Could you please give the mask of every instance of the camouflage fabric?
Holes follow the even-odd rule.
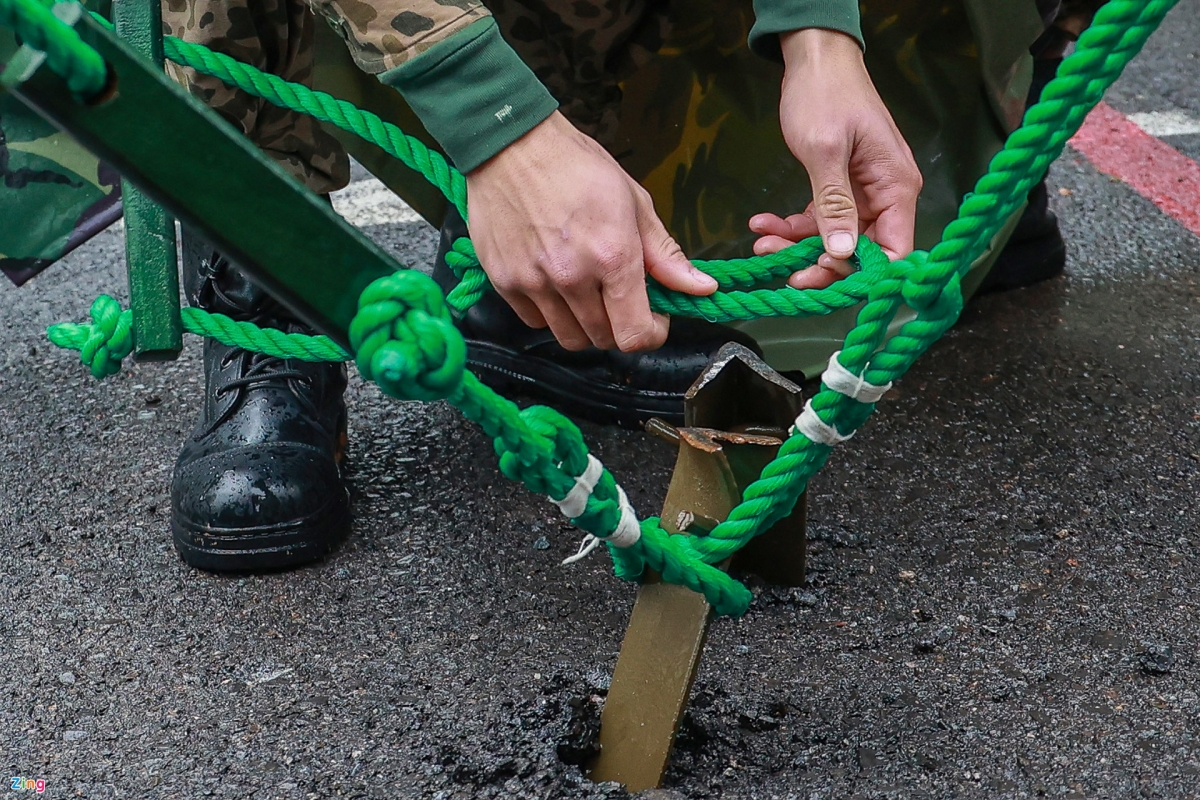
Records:
[[[749,0],[487,0],[504,36],[562,104],[568,118],[608,147],[628,171],[648,188],[667,227],[692,257],[709,258],[746,254],[755,237],[745,228],[748,217],[764,210],[788,215],[804,208],[810,199],[809,179],[784,144],[777,119],[781,67],[750,54],[745,40],[754,18]],[[869,71],[911,147],[926,180],[917,224],[917,247],[930,247],[1022,113],[1030,75],[1029,47],[1044,28],[1038,0],[863,0],[861,8]],[[414,54],[486,12],[472,0],[311,0],[347,41],[359,67],[377,72]],[[236,57],[268,64],[262,53],[287,53],[274,64],[305,73],[303,43],[291,38],[302,26],[276,26],[277,38],[262,41],[255,53],[253,36],[271,33],[269,28],[212,21],[225,8],[245,9],[247,0],[232,3],[196,0],[170,16],[177,35],[226,50],[225,39],[235,38]],[[758,320],[743,326],[764,348],[773,367],[814,370],[854,321],[852,312],[816,321]],[[280,0],[252,0],[278,14]],[[294,0],[288,19],[304,15]]]
[[[687,254],[699,258],[720,258],[747,254],[755,238],[745,223],[754,213],[769,211],[785,215],[802,210],[812,198],[808,177],[783,142],[778,116],[781,67],[751,55],[744,41],[754,18],[748,0],[674,1],[670,36],[655,57],[622,84],[619,131],[610,147],[625,168],[651,192],[660,215]],[[1027,50],[1043,29],[1035,0],[1001,3],[984,0],[866,0],[860,4],[869,72],[912,149],[926,182],[918,208],[916,247],[929,248],[936,240],[1022,113],[1032,67]],[[854,322],[852,310],[815,320],[764,319],[737,325],[757,340],[774,368],[816,374]]]
[[[119,176],[69,136],[55,128],[10,95],[0,95],[0,220],[0,268],[18,286],[121,216]]]
[[[488,6],[498,22],[502,35],[560,103],[560,111],[578,128],[611,149],[617,136],[622,100],[621,84],[652,60],[670,36],[671,7],[667,0],[553,0],[488,0]]]
[[[479,0],[305,0],[315,13],[325,18],[345,42],[359,67],[370,74],[378,74],[398,66],[489,14]]]
[[[312,72],[312,36],[316,21],[305,5],[291,0],[163,0],[164,33],[201,44],[290,81],[310,85]],[[349,180],[349,159],[340,144],[309,116],[293,113],[229,87],[217,79],[168,63],[168,72],[252,140],[271,157],[316,193],[327,193],[345,186]]]
[[[311,85],[313,17],[309,9],[321,15],[341,36],[358,66],[372,75],[393,68],[490,13],[473,0],[163,0],[164,30],[169,34],[201,44],[292,81]],[[661,47],[667,32],[667,6],[660,0],[561,0],[547,4],[498,0],[490,5],[505,37],[563,105],[562,111],[583,130],[606,144],[614,139],[621,100],[620,81],[648,62]],[[193,71],[168,64],[168,71],[317,193],[345,186],[347,160],[337,143],[307,116],[284,111]]]

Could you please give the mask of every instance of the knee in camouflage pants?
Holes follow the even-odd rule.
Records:
[[[483,16],[446,3],[446,20],[416,16],[405,0],[163,0],[164,32],[225,54],[290,81],[312,85],[314,25],[319,24],[313,12],[327,20],[344,39],[359,68],[377,75],[423,52],[422,37],[453,20],[457,25]],[[561,110],[578,128],[605,143],[615,132],[620,95],[618,82],[657,51],[666,33],[666,9],[660,0],[561,0],[533,8],[511,0],[497,0],[488,4],[504,36],[562,104]],[[285,110],[188,69],[169,64],[172,75],[316,193],[327,193],[347,185],[349,173],[348,159],[340,144],[309,116]]]

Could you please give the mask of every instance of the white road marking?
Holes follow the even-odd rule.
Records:
[[[1127,118],[1149,135],[1157,137],[1200,134],[1200,119],[1191,116],[1186,112],[1180,109],[1166,111],[1150,112],[1129,114]]]
[[[347,187],[331,195],[334,209],[350,223],[359,227],[388,224],[420,222],[423,218],[378,180],[372,177],[352,183]]]

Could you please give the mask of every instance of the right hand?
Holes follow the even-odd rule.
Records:
[[[871,81],[858,42],[841,32],[808,28],[780,36],[785,65],[780,111],[782,130],[788,146],[809,173],[815,199],[804,212],[783,218],[773,214],[758,214],[749,221],[750,229],[760,236],[753,247],[756,254],[773,253],[804,238],[821,235],[826,250],[814,266],[794,273],[788,281],[793,288],[823,288],[852,271],[846,260],[853,254],[859,233],[866,234],[893,260],[906,256],[913,248],[917,201],[922,187],[922,178],[911,151]]]
[[[530,328],[549,327],[563,348],[580,351],[590,345],[629,352],[659,348],[666,339],[669,318],[651,312],[645,284],[646,272],[667,288],[695,295],[709,295],[717,289],[717,281],[694,268],[657,217],[649,193],[632,179],[602,147],[572,126],[558,111],[467,176],[469,228],[481,264],[496,290]]]

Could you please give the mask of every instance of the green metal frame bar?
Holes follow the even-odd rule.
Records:
[[[173,82],[150,61],[142,57],[86,15],[74,25],[84,41],[96,49],[109,65],[113,80],[104,96],[87,105],[74,98],[63,80],[42,65],[12,91],[17,97],[113,166],[131,183],[246,269],[261,285],[304,320],[348,349],[348,328],[362,290],[372,281],[401,268],[389,255],[338,216],[325,200],[312,193],[267,158],[243,136]],[[0,52],[0,64],[9,60],[14,52]]]
[[[183,329],[179,304],[179,281],[174,218],[125,179],[122,183],[122,202],[125,222],[126,262],[133,319],[134,357],[142,361],[173,360],[182,350]],[[113,15],[117,34],[161,70],[164,62],[161,7],[159,0],[113,0]]]

